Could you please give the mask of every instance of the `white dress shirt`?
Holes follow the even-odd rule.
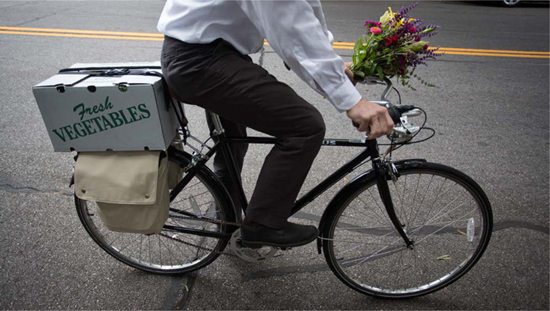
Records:
[[[158,30],[166,35],[188,43],[208,43],[221,38],[232,44],[242,54],[258,53],[263,46],[265,38],[273,49],[297,75],[315,90],[327,97],[337,110],[346,111],[359,102],[361,96],[345,74],[343,61],[332,48],[332,35],[327,29],[324,14],[319,0],[267,1],[223,0],[167,0],[158,24]]]

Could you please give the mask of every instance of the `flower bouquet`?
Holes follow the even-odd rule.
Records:
[[[437,53],[438,48],[430,48],[427,42],[422,39],[436,34],[435,30],[440,27],[432,25],[423,26],[423,20],[413,18],[407,15],[418,3],[408,7],[404,7],[398,12],[393,12],[390,7],[378,21],[366,21],[364,25],[367,32],[358,39],[354,47],[353,64],[350,68],[357,78],[362,79],[369,76],[376,77],[380,79],[396,77],[404,86],[414,89],[408,82],[411,77],[418,79],[423,85],[434,86],[413,73],[418,65],[426,65],[426,59],[434,59],[443,53]]]

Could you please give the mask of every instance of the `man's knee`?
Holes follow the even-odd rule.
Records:
[[[324,138],[326,130],[326,127],[322,116],[318,110],[312,107],[311,112],[308,118],[303,122],[307,122],[309,135],[313,139],[320,144]]]

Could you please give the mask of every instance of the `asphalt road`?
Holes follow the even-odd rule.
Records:
[[[494,234],[486,254],[466,276],[446,289],[421,298],[401,301],[375,299],[357,293],[341,284],[324,265],[324,257],[317,254],[313,244],[285,252],[268,262],[249,264],[229,256],[222,256],[213,264],[193,275],[167,277],[140,272],[120,264],[99,249],[87,235],[77,219],[69,183],[73,162],[70,153],[54,153],[31,90],[34,85],[76,62],[107,62],[154,61],[159,59],[161,41],[125,38],[109,39],[93,32],[79,37],[66,31],[56,37],[51,29],[153,33],[164,1],[0,1],[0,202],[0,309],[401,309],[549,309],[549,228],[549,12],[547,4],[531,3],[512,9],[479,2],[422,2],[413,14],[441,27],[439,35],[431,39],[433,44],[443,47],[447,54],[420,71],[424,78],[438,85],[435,89],[419,87],[418,91],[402,90],[404,102],[417,104],[429,112],[429,125],[437,130],[437,135],[426,143],[402,149],[395,158],[421,157],[458,168],[473,177],[486,191],[492,204],[495,218]],[[361,34],[364,19],[378,19],[389,3],[369,1],[325,1],[324,5],[328,24],[337,41],[352,42]],[[289,84],[322,112],[328,129],[327,137],[360,138],[345,117],[282,66],[280,59],[268,49],[264,66],[281,80]],[[303,193],[352,156],[353,149],[323,148],[303,188]],[[243,177],[249,195],[267,149],[259,146],[249,152]],[[343,181],[332,190],[320,197],[297,216],[304,222],[314,223],[336,191],[344,185]],[[205,134],[201,111],[189,109],[193,129],[199,136]],[[367,98],[376,99],[381,91],[375,87],[359,86]],[[349,61],[351,53],[349,49],[337,48],[337,52]],[[391,7],[398,8],[411,3],[391,1]]]

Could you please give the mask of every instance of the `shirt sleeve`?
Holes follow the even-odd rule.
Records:
[[[323,12],[319,0],[275,1],[252,1],[238,0],[238,4],[256,27],[265,37],[270,45],[275,51],[289,66],[294,72],[312,88],[327,97],[337,110],[342,112],[348,110],[361,100],[361,96],[345,74],[343,61],[332,48],[331,39],[332,35],[327,29]]]

